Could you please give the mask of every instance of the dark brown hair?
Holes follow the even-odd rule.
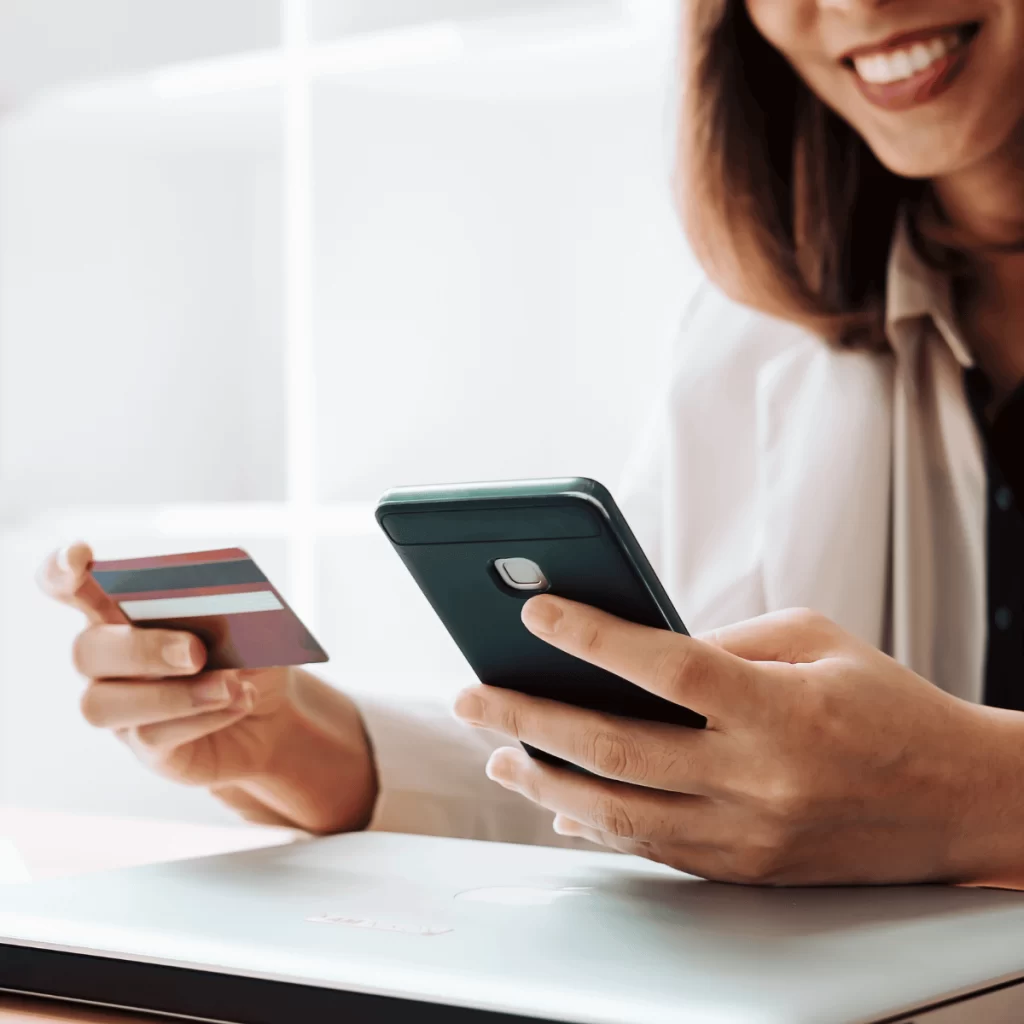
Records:
[[[926,184],[897,176],[883,167],[857,133],[820,101],[804,84],[784,58],[760,34],[748,16],[744,0],[683,0],[682,37],[682,100],[676,194],[691,245],[709,275],[730,297],[773,315],[804,324],[838,345],[877,348],[885,347],[884,310],[888,255],[899,206],[920,199]]]

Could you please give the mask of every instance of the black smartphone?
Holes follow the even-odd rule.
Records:
[[[377,521],[482,683],[621,716],[702,728],[706,718],[559,650],[532,635],[520,621],[521,607],[531,597],[543,591],[584,603],[639,624],[686,634],[687,630],[607,488],[588,478],[559,479],[398,488],[387,492],[376,506]],[[531,748],[530,753],[547,761],[559,760]]]

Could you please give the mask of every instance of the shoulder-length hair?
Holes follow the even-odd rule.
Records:
[[[884,168],[857,133],[811,92],[784,58],[760,34],[749,17],[744,0],[683,0],[682,37],[682,103],[676,183],[678,205],[694,252],[713,281],[734,299],[773,315],[803,324],[834,343],[851,347],[885,348],[884,310],[888,255],[899,206],[922,195],[924,184],[898,176]]]

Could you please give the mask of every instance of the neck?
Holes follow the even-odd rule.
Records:
[[[1024,123],[1012,141],[986,160],[932,181],[932,189],[944,218],[973,243],[972,248],[996,250],[1021,246],[1024,242]]]
[[[1014,143],[989,160],[932,182],[932,190],[942,219],[963,242],[970,269],[969,277],[958,285],[958,313],[970,347],[995,384],[997,393],[1005,395],[1024,379],[1024,346],[1017,329],[1024,316],[1024,125]]]

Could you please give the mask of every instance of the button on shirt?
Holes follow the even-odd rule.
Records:
[[[984,442],[988,480],[987,523],[987,590],[988,636],[984,697],[986,705],[1024,711],[1024,512],[1024,446],[1024,383],[1002,406],[990,422],[985,411],[991,401],[991,389],[981,370],[972,367],[965,372],[965,383],[969,401]]]

